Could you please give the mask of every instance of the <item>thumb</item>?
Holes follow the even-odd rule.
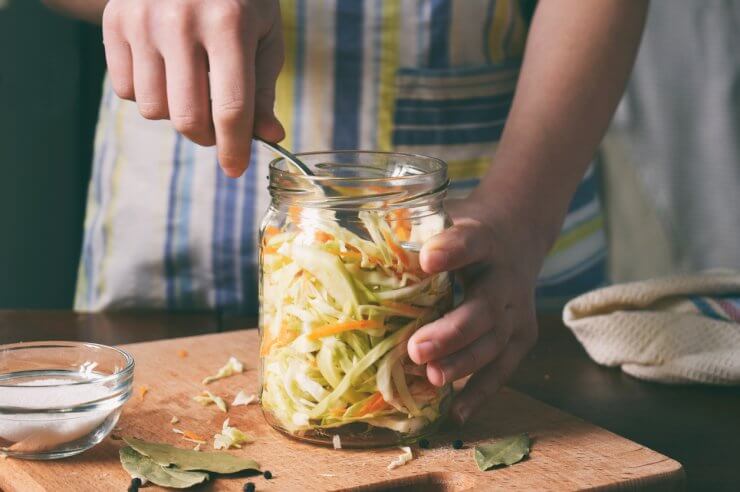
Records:
[[[420,263],[423,270],[430,274],[460,269],[471,264],[482,261],[489,257],[492,249],[492,231],[478,222],[464,220],[426,241],[420,253]]]

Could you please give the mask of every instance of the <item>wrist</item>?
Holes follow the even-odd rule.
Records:
[[[569,201],[566,197],[565,201],[554,193],[551,186],[538,187],[537,180],[533,183],[517,174],[497,172],[489,174],[484,180],[471,194],[470,199],[477,203],[484,216],[484,220],[498,228],[504,227],[507,233],[538,261],[542,261],[556,240],[560,232]]]

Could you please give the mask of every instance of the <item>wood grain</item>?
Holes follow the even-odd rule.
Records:
[[[228,414],[232,424],[256,437],[257,441],[233,453],[254,458],[273,473],[275,479],[268,481],[261,477],[220,477],[198,490],[238,491],[248,479],[256,483],[258,490],[454,491],[469,490],[538,490],[633,489],[674,490],[683,488],[684,473],[679,463],[653,451],[507,388],[489,406],[462,429],[445,429],[431,440],[431,449],[414,449],[415,460],[390,472],[385,467],[400,452],[394,448],[368,451],[335,450],[306,444],[285,437],[265,424],[258,405],[231,407]],[[202,390],[201,378],[214,373],[233,354],[245,363],[247,372],[208,385],[208,389],[230,402],[240,389],[250,393],[257,391],[257,333],[251,330],[129,345],[124,347],[136,357],[135,387],[146,385],[151,389],[142,400],[137,393],[125,407],[117,433],[189,447],[172,429],[170,421],[173,415],[181,419],[177,426],[211,438],[219,430],[226,415],[213,406],[203,407],[191,399]],[[130,480],[118,461],[119,440],[107,439],[94,449],[75,457],[53,462],[37,462],[8,459],[0,460],[0,490],[12,492],[72,490],[77,491],[125,490]],[[472,448],[476,443],[519,432],[528,432],[534,441],[530,458],[512,467],[485,472],[478,471],[472,457]],[[467,444],[463,450],[453,450],[450,443],[459,437]],[[182,348],[189,353],[184,359],[177,354]]]

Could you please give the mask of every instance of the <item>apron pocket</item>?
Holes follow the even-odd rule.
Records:
[[[490,164],[510,109],[519,71],[519,63],[504,65],[489,65],[461,68],[430,69],[402,68],[398,70],[395,80],[395,100],[391,141],[395,151],[423,154],[439,158],[447,162],[451,181],[450,196],[457,197],[466,195],[477,183]]]

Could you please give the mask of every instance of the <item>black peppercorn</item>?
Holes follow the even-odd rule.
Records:
[[[419,448],[426,449],[428,448],[430,443],[429,442],[426,438],[423,438],[418,441]]]
[[[246,492],[255,492],[256,488],[255,484],[251,482],[247,482],[243,487],[243,491]]]
[[[142,482],[140,478],[133,478],[131,481],[129,486],[127,490],[129,492],[138,492],[139,488],[142,484]]]
[[[456,440],[452,442],[454,443],[452,444],[454,449],[458,450],[463,448],[463,441],[459,439]]]
[[[267,470],[263,473],[264,478],[268,480],[272,479],[273,475],[272,475],[271,471]]]

